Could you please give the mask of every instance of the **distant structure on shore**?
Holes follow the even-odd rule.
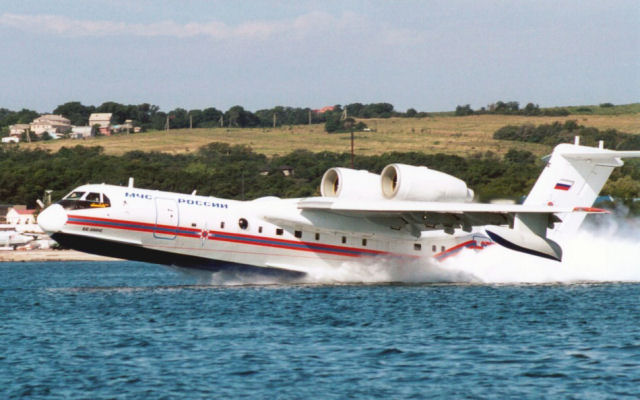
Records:
[[[75,126],[71,125],[70,120],[61,115],[47,114],[38,117],[29,124],[15,124],[9,126],[9,136],[2,138],[2,143],[18,143],[24,140],[31,141],[26,135],[35,135],[38,140],[43,139],[45,134],[52,139],[59,139],[63,137],[68,137],[74,139],[84,139],[98,135],[110,136],[114,133],[127,132],[140,132],[140,127],[134,127],[132,120],[127,120],[122,124],[112,124],[113,113],[91,113],[87,126]]]
[[[14,225],[26,225],[31,224],[36,225],[35,209],[26,209],[26,206],[14,206],[8,209],[5,219],[7,224]]]

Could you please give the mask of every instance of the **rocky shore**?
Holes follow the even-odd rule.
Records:
[[[85,253],[73,250],[35,250],[21,251],[0,251],[0,262],[26,262],[49,261],[114,261],[119,259],[106,257]]]

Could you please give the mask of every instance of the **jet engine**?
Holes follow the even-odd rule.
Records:
[[[442,172],[436,171],[423,166],[413,166],[402,164],[390,164],[383,169],[381,176],[382,193],[386,199],[413,201],[432,201],[467,202],[473,200],[474,192],[468,188],[465,182],[457,178]]]
[[[382,199],[380,189],[380,175],[369,172],[365,170],[357,170],[346,168],[331,168],[325,172],[321,181],[320,190],[323,197],[335,197],[353,199],[379,200]]]

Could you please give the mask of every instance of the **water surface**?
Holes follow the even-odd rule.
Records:
[[[0,263],[0,398],[10,398],[408,398],[637,398],[640,394],[640,284],[624,283],[545,285],[438,284],[321,285],[305,284],[235,285],[158,266],[132,262]]]

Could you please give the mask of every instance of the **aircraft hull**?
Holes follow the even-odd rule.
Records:
[[[172,266],[216,272],[224,271],[229,272],[245,272],[290,277],[300,277],[305,274],[297,271],[275,268],[265,268],[256,266],[189,255],[124,244],[106,240],[65,233],[55,233],[50,237],[62,246],[84,252],[103,256],[121,258],[129,260]]]

